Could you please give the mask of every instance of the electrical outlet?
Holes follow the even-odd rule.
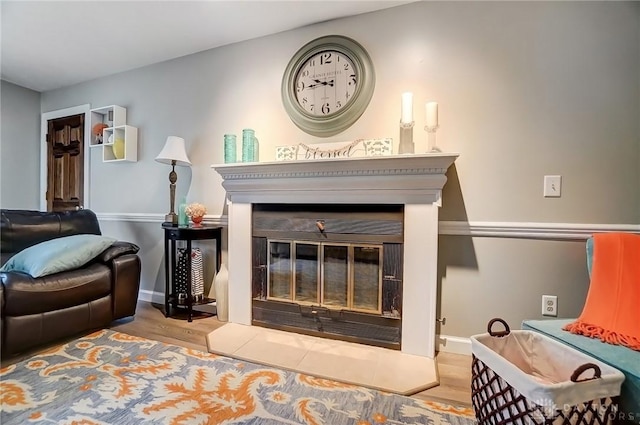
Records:
[[[542,295],[542,316],[550,316],[557,317],[557,296],[551,295]]]
[[[561,197],[561,193],[562,177],[559,175],[545,175],[544,178],[544,186],[543,193],[544,197]]]

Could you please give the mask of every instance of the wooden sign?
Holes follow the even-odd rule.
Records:
[[[359,139],[349,143],[341,142],[314,144],[308,144],[300,143],[296,145],[276,147],[276,161],[309,160],[334,159],[360,157],[381,156],[392,155],[393,151],[393,141],[390,137],[382,139]]]

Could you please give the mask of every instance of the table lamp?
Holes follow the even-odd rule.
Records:
[[[178,222],[178,217],[174,210],[175,200],[175,192],[177,177],[175,170],[175,165],[186,166],[190,166],[191,163],[186,153],[185,146],[185,141],[183,138],[175,136],[169,136],[162,150],[155,159],[158,162],[171,165],[172,166],[172,170],[169,175],[170,187],[170,211],[165,217],[165,222],[171,223],[177,226]]]

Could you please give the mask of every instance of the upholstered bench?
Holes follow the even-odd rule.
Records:
[[[562,329],[567,324],[575,321],[575,319],[554,319],[550,320],[525,320],[522,325],[523,329],[537,331],[583,352],[621,371],[626,376],[622,386],[619,407],[619,420],[640,423],[640,352],[623,346],[604,343],[597,339],[571,333]]]

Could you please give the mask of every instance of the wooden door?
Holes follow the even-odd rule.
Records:
[[[48,120],[47,145],[47,211],[61,211],[74,210],[83,208],[84,182],[84,114]]]

